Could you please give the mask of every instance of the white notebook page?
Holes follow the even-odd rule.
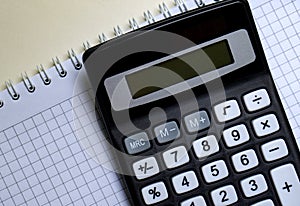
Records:
[[[48,86],[44,86],[39,76],[31,78],[37,89],[35,93],[29,94],[22,83],[16,85],[16,89],[21,95],[20,101],[12,101],[6,90],[0,93],[0,99],[4,100],[4,107],[0,109],[0,205],[102,205],[129,205],[126,195],[117,175],[99,164],[91,154],[87,152],[79,142],[76,135],[80,134],[81,140],[88,140],[91,146],[95,145],[96,153],[107,154],[107,147],[103,138],[92,138],[97,134],[101,133],[103,128],[99,128],[92,101],[88,92],[89,88],[84,81],[76,80],[78,73],[69,60],[62,64],[69,74],[63,79],[59,78],[54,68],[46,70],[53,82]],[[285,0],[273,0],[255,1],[251,4],[265,52],[290,122],[298,142],[300,137],[300,61],[299,57],[300,51],[300,8],[299,1]],[[114,161],[109,155],[102,155],[102,162],[109,164]],[[79,86],[74,95],[73,86],[76,81]]]

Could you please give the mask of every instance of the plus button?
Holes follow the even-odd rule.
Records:
[[[290,189],[292,186],[292,184],[288,184],[288,182],[285,182],[285,186],[281,189],[286,190],[288,191],[286,192],[290,192],[292,190]]]

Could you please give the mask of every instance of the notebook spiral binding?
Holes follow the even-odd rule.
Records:
[[[52,58],[53,65],[57,72],[60,77],[63,78],[67,76],[67,70],[65,70],[61,62],[58,57],[54,57],[56,58]],[[17,101],[20,97],[20,94],[16,90],[11,80],[5,82],[6,89],[13,100]],[[80,70],[82,67],[82,62],[79,60],[77,55],[73,49],[70,49],[68,52],[69,59],[70,59],[73,65],[76,70]],[[26,73],[21,73],[22,81],[26,88],[29,93],[33,93],[36,89],[34,85]],[[48,75],[43,66],[42,65],[37,66],[38,73],[41,79],[45,85],[51,85],[51,80]],[[165,3],[161,3],[163,4],[159,4],[159,11],[163,16],[164,18],[168,18],[173,15],[168,7]],[[185,0],[174,0],[175,7],[177,7],[181,13],[188,11],[189,9],[184,1]],[[148,10],[143,14],[145,20],[147,24],[151,24],[157,21],[151,12]],[[135,30],[140,28],[140,24],[136,21],[135,17],[129,20],[129,26],[131,30]],[[113,28],[115,37],[121,36],[124,32],[118,24],[117,26]],[[107,36],[103,33],[98,35],[99,42],[102,43],[108,41]],[[207,5],[203,2],[207,0],[193,0],[197,7],[202,7]],[[83,43],[83,49],[86,50],[91,47],[90,43],[87,41]],[[3,100],[0,100],[0,109],[5,105]],[[222,0],[212,0],[209,4],[220,1]]]

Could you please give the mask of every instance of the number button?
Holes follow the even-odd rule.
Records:
[[[253,111],[257,111],[258,110],[266,107],[270,105],[271,103],[269,96],[266,90],[264,89],[261,89],[254,91],[243,96],[243,100],[244,100],[247,110],[251,112]]]
[[[295,206],[299,206],[300,183],[298,176],[294,167],[292,164],[286,164],[271,170],[271,176],[277,192],[280,199],[282,205]]]
[[[280,129],[278,121],[275,115],[273,114],[269,114],[264,116],[263,116],[259,118],[253,120],[252,123],[253,126],[256,134],[258,137],[262,137],[273,133],[279,130]]]
[[[149,157],[136,162],[133,164],[133,168],[136,178],[140,180],[143,179],[147,178],[159,173],[159,168],[156,159],[153,157]]]
[[[274,206],[274,204],[272,200],[268,199],[266,200],[264,200],[251,205],[252,206]]]
[[[211,194],[212,199],[214,203],[214,205],[229,205],[234,203],[237,202],[238,198],[235,190],[233,186],[231,185],[227,185],[212,191]]]
[[[241,185],[243,192],[244,193],[246,197],[252,197],[262,193],[268,190],[268,187],[265,179],[263,175],[259,174],[245,179],[241,181]]]
[[[244,151],[236,154],[231,157],[233,158],[231,158],[233,162],[234,167],[237,172],[240,172],[248,170],[255,167],[259,164],[255,151],[253,149],[249,149],[249,150]]]
[[[233,127],[229,128],[225,130],[224,129],[223,135],[225,142],[228,147],[233,147],[241,144],[248,141],[250,139],[248,131],[245,125],[244,124],[240,124]]]
[[[205,137],[204,137],[197,140],[193,142],[193,148],[197,157],[200,158],[206,157],[213,154],[218,152],[219,151],[219,147],[218,142],[215,136],[214,135],[210,135]]]
[[[189,171],[175,176],[172,179],[172,183],[177,194],[181,194],[192,190],[198,187],[199,185],[199,183],[195,174],[193,171]]]
[[[142,195],[144,200],[147,205],[151,205],[162,201],[168,198],[168,193],[165,184],[162,182],[158,182],[153,184],[152,184],[143,188],[142,189]]]
[[[227,177],[229,173],[225,163],[223,160],[220,160],[213,162],[206,165],[202,167],[202,172],[206,182],[209,183],[217,181]]]
[[[236,118],[240,116],[241,114],[241,113],[240,109],[236,100],[230,100],[219,104],[215,106],[214,107],[214,111],[218,121],[221,122],[223,122],[231,120]]]
[[[190,161],[189,156],[185,147],[183,146],[178,146],[178,147],[171,149],[163,153],[163,158],[166,165],[169,169],[178,167]]]
[[[207,206],[207,205],[203,197],[201,196],[196,196],[198,197],[194,197],[184,201],[180,203],[180,206]]]
[[[263,155],[266,161],[273,161],[279,159],[288,155],[288,150],[284,140],[282,139],[277,139],[279,140],[274,140],[270,142],[263,144],[261,147]]]

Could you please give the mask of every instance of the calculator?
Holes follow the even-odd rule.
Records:
[[[119,165],[131,204],[136,206],[155,205],[201,206],[206,205],[242,205],[265,206],[280,205],[295,206],[300,204],[300,159],[299,150],[273,81],[270,72],[248,3],[244,0],[227,0],[195,9],[148,25],[87,50],[83,57],[84,64],[92,85],[96,90],[96,107],[104,122],[109,142],[117,150],[116,160]],[[191,43],[182,43],[171,34],[181,37]],[[156,51],[151,47],[153,43],[161,47]],[[111,58],[120,58],[112,63],[105,63]],[[128,55],[121,55],[122,51],[128,51]],[[170,38],[163,38],[166,33],[170,34]]]

